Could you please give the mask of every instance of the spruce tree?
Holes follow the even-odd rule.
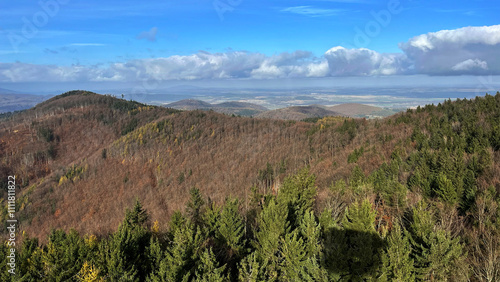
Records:
[[[444,173],[439,173],[436,177],[435,181],[434,182],[434,193],[440,198],[447,203],[451,204],[455,204],[457,202],[458,198],[457,191],[453,184],[451,180],[450,181]]]
[[[316,194],[315,176],[310,174],[307,168],[294,175],[286,178],[278,194],[277,199],[278,204],[283,208],[288,210],[288,219],[291,224],[292,229],[295,229],[300,223],[303,217],[312,207],[314,203]]]
[[[223,275],[225,266],[219,266],[214,254],[211,249],[206,249],[201,255],[199,264],[195,274],[195,279],[192,281],[199,282],[217,282],[228,281],[230,277]]]
[[[447,280],[454,275],[454,270],[459,269],[464,260],[464,253],[462,244],[460,242],[460,237],[452,238],[449,233],[436,227],[434,221],[432,213],[428,211],[426,205],[421,202],[413,210],[412,217],[412,221],[410,225],[411,245],[413,250],[412,255],[415,261],[416,275],[416,279],[442,281]]]
[[[345,257],[348,261],[349,272],[351,279],[367,279],[373,276],[380,265],[380,250],[383,246],[383,242],[379,235],[375,229],[375,224],[376,212],[372,210],[371,204],[367,199],[361,203],[357,203],[350,206],[347,210],[344,217],[343,224],[347,240],[348,248]]]
[[[379,278],[380,281],[398,281],[402,282],[411,281],[415,281],[414,266],[414,261],[411,257],[412,250],[408,233],[400,225],[399,221],[395,221],[394,226],[387,238],[387,247],[383,252],[381,257],[383,266]]]
[[[226,258],[230,259],[234,256],[238,256],[242,254],[245,244],[244,234],[245,228],[243,219],[238,211],[239,205],[238,200],[227,200],[220,214],[220,217],[217,223],[217,229],[216,238],[225,246],[226,252]]]
[[[188,203],[187,204],[186,210],[187,214],[191,220],[196,226],[200,225],[201,221],[201,219],[202,209],[205,203],[205,202],[201,193],[199,189],[195,187],[193,187],[190,191],[190,199]]]

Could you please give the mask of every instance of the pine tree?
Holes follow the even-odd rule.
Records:
[[[226,258],[230,259],[234,256],[239,256],[243,252],[245,244],[244,234],[245,228],[243,219],[239,213],[238,210],[239,205],[238,200],[227,200],[220,214],[220,217],[217,223],[217,230],[216,237],[226,248]]]
[[[432,214],[428,211],[424,203],[420,203],[413,209],[412,220],[410,225],[411,243],[416,270],[416,279],[444,281],[455,275],[454,271],[460,268],[460,265],[464,263],[464,256],[463,247],[460,243],[460,238],[452,238],[448,232],[435,227]]]
[[[211,249],[206,249],[201,255],[200,261],[195,276],[196,278],[192,281],[199,282],[213,282],[228,281],[229,277],[223,275],[224,270],[225,266],[218,267],[218,263]]]
[[[184,225],[180,226],[173,231],[172,239],[168,244],[164,256],[161,260],[157,269],[154,269],[147,279],[150,281],[188,281],[194,274],[197,263],[203,251],[203,244],[204,238],[199,228],[195,228],[193,223],[187,221]]]
[[[352,279],[368,278],[374,275],[380,264],[380,255],[379,251],[383,246],[383,242],[379,235],[375,229],[375,224],[376,212],[372,210],[371,203],[365,199],[362,203],[352,204],[347,210],[343,222],[343,226],[346,235],[348,247],[346,255],[348,262],[349,272]]]
[[[105,265],[104,269],[100,269],[107,278],[112,280],[116,280],[120,279],[128,281],[133,281],[144,280],[147,275],[150,271],[147,266],[152,265],[148,261],[147,250],[150,240],[151,234],[145,226],[147,222],[148,218],[147,212],[143,208],[138,200],[131,211],[127,209],[124,220],[117,230],[109,239],[102,250],[104,256]]]
[[[278,194],[277,199],[278,204],[288,210],[288,219],[291,224],[292,229],[295,229],[300,223],[303,217],[312,207],[315,200],[316,193],[315,176],[310,174],[307,168],[294,175],[286,178]]]
[[[281,259],[279,255],[283,236],[290,231],[289,224],[287,220],[288,210],[283,208],[276,204],[275,200],[271,199],[267,206],[262,211],[258,219],[258,230],[255,235],[256,240],[255,245],[257,252],[267,279],[273,280],[278,279],[279,266]]]
[[[365,182],[365,178],[366,178],[364,173],[358,165],[356,165],[353,170],[350,177],[349,183],[350,187],[356,191],[357,191],[361,190],[359,189]]]
[[[42,262],[44,265],[44,275],[50,280],[55,280],[57,281],[66,280],[77,274],[81,268],[84,260],[85,260],[85,249],[83,240],[76,231],[72,230],[67,234],[61,230],[53,230],[49,237],[49,241],[42,254]]]
[[[410,243],[409,236],[406,231],[401,227],[400,223],[396,221],[392,230],[387,239],[387,246],[381,257],[383,266],[381,270],[381,274],[379,278],[380,281],[398,281],[402,282],[411,281],[415,281],[414,266],[414,261],[411,257],[412,249]]]
[[[434,186],[434,193],[440,198],[444,201],[451,204],[455,204],[457,202],[458,198],[457,191],[455,187],[453,185],[452,181],[448,179],[444,173],[439,173],[436,177]]]
[[[279,281],[327,281],[326,276],[327,278],[326,272],[320,268],[319,264],[315,256],[309,257],[303,240],[295,230],[294,232],[286,234],[284,238],[282,238],[282,249],[281,247],[282,262],[280,266],[280,272]]]
[[[473,171],[468,169],[463,179],[464,185],[463,183],[464,189],[463,194],[461,199],[460,208],[460,209],[462,213],[466,213],[474,204],[476,199],[477,187],[475,175]]]
[[[44,276],[44,272],[42,259],[43,249],[39,246],[37,238],[33,238],[25,237],[23,239],[23,243],[20,248],[19,257],[19,262],[17,263],[19,275],[20,278],[19,281],[32,281],[41,280]]]
[[[321,238],[321,229],[320,225],[316,221],[313,211],[308,211],[305,215],[302,220],[300,226],[299,225],[300,234],[304,241],[305,249],[307,258],[311,258],[318,259],[322,251],[320,242]]]
[[[253,252],[245,257],[245,258],[241,260],[240,264],[238,266],[238,281],[244,282],[248,282],[267,281],[263,275],[263,271],[261,266],[260,261],[256,252]]]
[[[187,202],[186,212],[189,217],[193,223],[197,226],[201,224],[201,219],[202,209],[205,203],[205,202],[201,193],[199,189],[195,187],[193,187],[190,191],[190,199],[188,203]]]

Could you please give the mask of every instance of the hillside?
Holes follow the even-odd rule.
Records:
[[[216,112],[232,115],[249,116],[253,116],[260,113],[269,110],[262,106],[250,103],[233,101],[216,104],[211,104],[200,100],[190,99],[186,99],[172,103],[168,104],[167,103],[166,107],[182,110],[212,110]]]
[[[320,118],[330,116],[344,116],[343,114],[318,106],[293,106],[291,107],[283,108],[264,112],[255,116],[258,118],[272,119],[289,120],[294,120],[298,121],[310,118]]]
[[[180,110],[198,110],[196,109],[204,110],[212,108],[214,106],[211,104],[200,100],[192,99],[186,99],[175,102],[166,105],[166,107],[172,108]]]
[[[119,277],[125,272],[139,280],[149,277],[176,280],[212,273],[235,281],[254,272],[263,281],[279,276],[281,280],[352,280],[357,277],[407,281],[417,276],[422,280],[482,281],[486,274],[493,281],[500,277],[487,271],[500,265],[500,208],[500,93],[470,100],[446,101],[376,120],[348,118],[338,114],[308,122],[227,116],[211,111],[183,111],[151,106],[84,91],[72,91],[50,99],[31,109],[0,119],[0,154],[2,222],[7,218],[6,200],[7,175],[17,175],[17,217],[24,241],[22,259],[30,258],[31,267],[21,271],[33,280],[56,276],[63,280],[77,274],[87,261],[98,268],[104,277]],[[319,107],[297,107],[293,113],[305,115],[324,114],[326,110]],[[78,242],[72,258],[65,257],[71,242]],[[295,273],[293,265],[300,265],[304,271]],[[54,258],[41,255],[51,250]],[[2,244],[0,253],[8,251]],[[393,259],[397,253],[402,261]]]
[[[385,109],[378,107],[367,105],[355,103],[347,103],[338,105],[328,107],[328,109],[342,114],[346,116],[355,117],[362,117],[371,118],[378,117],[378,118],[392,115],[396,113],[396,111]]]

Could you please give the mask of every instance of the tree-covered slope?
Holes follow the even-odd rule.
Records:
[[[26,231],[18,253],[26,263],[21,273],[30,279],[74,279],[93,273],[107,281],[126,276],[132,280],[169,281],[201,279],[254,281],[381,280],[494,281],[499,279],[500,261],[499,221],[500,179],[500,93],[470,100],[446,101],[436,106],[430,105],[380,120],[372,120],[332,117],[306,122],[298,122],[232,117],[210,112],[178,112],[135,104],[110,97],[92,94],[93,99],[109,99],[110,103],[73,102],[88,96],[77,94],[55,99],[28,112],[13,116],[2,122],[2,172],[30,179],[18,191],[20,229]],[[47,170],[42,170],[40,162],[26,162],[23,158],[30,150],[13,150],[16,144],[24,144],[25,148],[53,145],[64,153],[46,161]],[[107,128],[112,130],[100,145],[78,145],[78,138],[88,142],[82,129],[99,132]],[[54,136],[70,136],[62,132],[74,132],[73,145],[92,149],[90,153],[74,152]],[[52,132],[27,125],[29,119],[48,126]],[[127,103],[126,110],[113,109],[113,103]],[[111,126],[100,118],[100,112],[114,120]],[[136,200],[141,201],[122,219],[123,211],[133,206]],[[25,176],[34,169],[40,169],[42,173]],[[77,249],[68,249],[68,242],[73,242]],[[75,106],[66,108],[65,98]],[[14,137],[23,129],[23,137]],[[53,123],[62,118],[62,124]]]

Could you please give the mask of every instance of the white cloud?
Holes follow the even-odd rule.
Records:
[[[268,56],[258,53],[242,52],[210,53],[202,51],[196,54],[181,56],[177,55],[164,58],[144,59],[132,60],[125,63],[114,63],[107,66],[68,66],[64,67],[60,66],[38,65],[19,63],[0,63],[0,82],[43,81],[117,81],[168,80],[222,79],[237,78],[259,78],[263,79],[274,78],[301,77],[321,77],[328,74],[327,60],[313,57],[311,53],[303,51],[287,52],[272,56]]]
[[[480,70],[488,70],[488,67],[487,62],[476,59],[472,60],[473,59],[469,59],[467,60],[459,63],[452,67],[452,70],[457,71]]]
[[[292,6],[294,7],[290,7],[279,10],[282,12],[292,13],[302,15],[313,17],[328,16],[334,16],[346,12],[346,10],[342,9],[331,9],[317,8],[310,6]]]
[[[232,51],[221,53],[212,53],[201,51],[195,54],[181,56],[177,55],[161,58],[132,60],[124,63],[113,63],[103,66],[70,66],[40,65],[21,63],[0,63],[0,82],[69,81],[91,82],[95,81],[128,82],[151,80],[184,80],[217,79],[252,78],[263,79],[350,76],[380,76],[414,74],[439,75],[500,75],[500,25],[487,27],[470,27],[454,30],[447,30],[417,36],[399,45],[404,53],[380,53],[366,48],[348,49],[340,46],[331,48],[318,58],[310,52],[304,51],[287,52],[270,56],[264,54],[240,51]],[[95,46],[94,43],[84,43],[85,46]]]
[[[330,75],[335,76],[346,76],[369,75],[391,75],[403,73],[408,65],[406,56],[402,54],[382,54],[375,51],[364,48],[356,49],[348,49],[338,46],[327,51],[324,55],[328,62]]]
[[[493,26],[473,27],[468,27],[452,30],[446,30],[420,35],[412,38],[407,42],[399,44],[402,50],[414,64],[416,73],[436,75],[474,74],[484,74],[486,70],[491,74],[500,74],[500,25]]]

